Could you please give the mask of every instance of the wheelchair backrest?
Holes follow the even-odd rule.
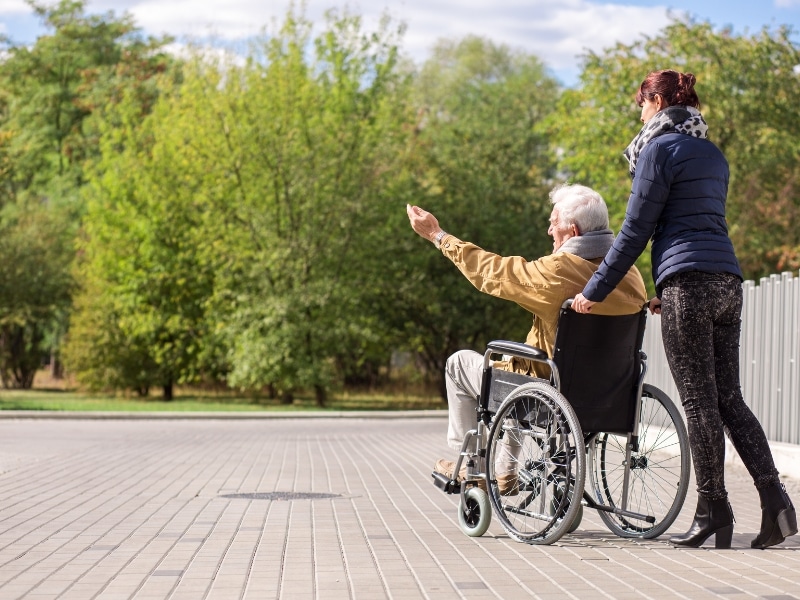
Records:
[[[556,336],[553,360],[558,367],[561,383],[561,392],[573,407],[584,432],[626,433],[632,431],[641,373],[641,351],[646,319],[646,309],[632,315],[610,316],[577,313],[570,308],[561,308]]]

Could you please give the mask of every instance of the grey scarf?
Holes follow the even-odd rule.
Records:
[[[584,233],[579,236],[568,239],[555,253],[570,253],[586,260],[591,260],[604,257],[613,244],[614,238],[612,230],[608,229]]]
[[[654,115],[642,128],[623,153],[629,163],[629,173],[633,179],[637,160],[641,151],[650,140],[669,131],[675,131],[696,137],[706,139],[708,127],[700,112],[693,107],[676,105],[665,108]]]

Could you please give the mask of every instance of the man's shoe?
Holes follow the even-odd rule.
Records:
[[[519,480],[518,476],[519,460],[520,454],[522,449],[518,439],[513,437],[512,432],[506,432],[505,437],[498,442],[495,449],[497,455],[494,457],[496,469],[495,471],[499,494],[502,496],[515,496],[519,494]]]
[[[434,468],[434,472],[443,475],[449,479],[453,479],[459,482],[466,477],[466,466],[462,467],[459,472],[458,477],[454,477],[455,461],[448,461],[444,459],[438,459]]]
[[[497,482],[500,495],[505,496],[513,496],[518,495],[519,491],[518,477],[515,471],[513,472],[497,476]]]
[[[434,472],[443,475],[449,479],[454,480],[459,484],[467,475],[467,470],[466,466],[462,467],[458,473],[458,477],[454,477],[455,462],[443,459],[439,459],[436,463],[434,468]],[[476,478],[471,481],[475,481],[480,489],[487,491],[486,482],[484,478]]]

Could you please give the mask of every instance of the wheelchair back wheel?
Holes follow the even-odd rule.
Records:
[[[690,476],[690,454],[687,432],[680,413],[669,397],[657,388],[646,383],[642,390],[638,447],[635,451],[627,448],[628,436],[600,433],[588,445],[588,451],[591,495],[597,504],[650,516],[652,522],[610,512],[598,511],[601,518],[614,534],[628,538],[655,538],[667,530],[680,512],[687,492]]]
[[[531,544],[550,544],[561,538],[573,525],[580,510],[586,470],[584,444],[582,430],[571,406],[555,388],[543,381],[536,381],[519,386],[509,394],[494,417],[487,443],[487,471],[489,482],[489,496],[495,516],[512,539]]]

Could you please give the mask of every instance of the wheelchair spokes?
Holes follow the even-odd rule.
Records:
[[[688,487],[690,466],[688,448],[688,436],[679,412],[670,399],[658,389],[645,384],[642,394],[638,449],[634,452],[628,448],[627,437],[601,433],[589,444],[590,476],[593,500],[600,506],[610,510],[601,510],[599,514],[611,531],[622,537],[636,537],[653,538],[665,532],[677,516],[682,506]],[[646,515],[650,520],[633,518],[629,513],[613,511],[624,511]]]
[[[557,390],[545,382],[536,381],[520,386],[509,395],[495,415],[488,433],[481,423],[477,439],[484,451],[468,455],[468,464],[479,464],[483,470],[469,470],[468,480],[460,484],[440,481],[436,484],[449,493],[461,492],[459,519],[463,531],[469,536],[480,536],[487,530],[493,512],[511,538],[531,544],[550,544],[576,529],[582,519],[584,501],[589,508],[595,509],[612,532],[621,537],[655,538],[665,532],[678,516],[688,488],[690,462],[687,433],[678,409],[663,392],[646,384],[642,388],[638,437],[600,432],[584,437],[573,409]],[[583,491],[587,469],[590,475],[588,489]],[[485,490],[482,481],[489,481]]]
[[[574,489],[583,490],[584,451],[582,434],[571,407],[553,387],[543,382],[534,382],[522,386],[510,394],[496,415],[489,436],[487,446],[487,470],[489,482],[489,495],[495,514],[511,537],[531,544],[545,544],[554,542],[566,533],[576,514],[580,503],[572,502]],[[517,481],[513,493],[503,493],[501,486],[502,476],[513,471]],[[512,464],[503,464],[503,458],[515,454]]]
[[[667,531],[681,510],[689,483],[690,458],[687,432],[680,413],[666,394],[643,382],[647,371],[647,356],[641,351],[646,319],[646,306],[637,314],[616,316],[580,315],[571,310],[569,299],[561,307],[552,356],[540,349],[523,344],[501,340],[490,341],[484,355],[477,428],[467,434],[452,473],[433,472],[434,483],[448,494],[460,493],[459,519],[467,535],[482,535],[493,513],[512,539],[533,544],[550,544],[578,528],[585,507],[595,509],[612,532],[621,537],[654,538]],[[496,368],[491,356],[506,355],[549,366],[549,381]],[[464,482],[456,476],[465,457],[467,470]]]

